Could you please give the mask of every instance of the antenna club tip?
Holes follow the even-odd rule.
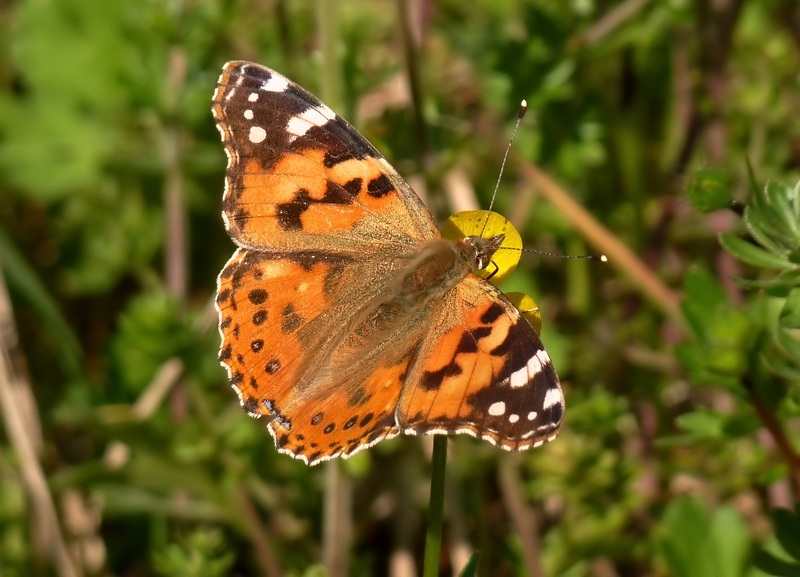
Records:
[[[603,254],[598,257],[598,261],[599,260],[602,262],[608,262],[608,258]]]
[[[525,114],[527,110],[528,106],[527,100],[523,99],[520,104],[518,114],[518,119],[521,119]]]

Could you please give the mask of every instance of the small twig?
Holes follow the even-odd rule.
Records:
[[[610,231],[601,224],[578,203],[574,200],[542,170],[530,164],[522,162],[520,166],[523,175],[554,204],[560,209],[562,213],[584,237],[591,244],[608,257],[609,265],[616,267],[632,279],[644,294],[669,317],[674,321],[682,325],[684,321],[680,312],[678,295],[669,289],[639,258]]]
[[[341,469],[341,460],[333,460],[325,465],[325,491],[323,533],[323,561],[330,577],[347,577],[349,573],[349,561],[352,533],[352,485],[350,480]]]
[[[48,549],[59,577],[77,577],[82,573],[69,554],[46,478],[38,458],[32,438],[29,434],[24,412],[19,410],[20,400],[16,389],[30,388],[30,384],[14,371],[10,352],[16,348],[16,330],[4,281],[0,270],[0,310],[7,311],[9,315],[0,319],[0,407],[8,438],[18,458],[22,477],[35,512],[36,533],[44,542],[44,546]]]
[[[184,369],[183,362],[177,358],[172,358],[164,362],[158,370],[150,383],[144,390],[132,407],[131,414],[136,420],[143,421],[151,417],[182,376]],[[127,463],[129,456],[128,446],[120,441],[112,441],[107,447],[104,457],[104,462],[112,469],[118,469]]]
[[[406,72],[411,99],[411,106],[416,144],[415,148],[417,164],[425,182],[424,190],[428,193],[434,189],[431,177],[431,170],[432,160],[430,152],[430,141],[427,124],[424,113],[424,101],[420,77],[421,75],[418,54],[423,35],[422,21],[420,17],[414,22],[409,0],[396,0],[397,6],[398,23],[400,28]],[[443,206],[440,198],[434,197],[429,197],[428,209],[435,215],[439,214]],[[421,4],[416,7],[420,8]]]
[[[750,398],[751,403],[762,423],[771,436],[788,468],[790,482],[795,501],[800,501],[800,457],[787,436],[780,423],[770,409],[765,405],[757,391],[754,383],[746,379],[743,384]]]
[[[184,203],[184,179],[181,164],[181,129],[174,120],[178,117],[179,95],[183,92],[188,66],[186,52],[182,47],[176,46],[170,50],[166,86],[167,93],[165,99],[170,116],[169,124],[162,129],[162,152],[165,174],[164,190],[166,239],[165,244],[165,280],[168,291],[177,297],[182,306],[185,301],[188,283],[187,276],[187,246],[186,219]],[[172,418],[184,418],[187,412],[187,401],[184,387],[174,387],[170,403]]]
[[[187,72],[187,56],[183,48],[173,47],[169,54],[169,68],[167,72],[166,92],[167,108],[172,116],[170,124],[163,129],[162,142],[162,155],[166,174],[164,186],[166,239],[165,246],[165,273],[166,285],[170,293],[182,300],[186,297],[187,286],[186,243],[186,222],[183,195],[184,186],[182,169],[180,165],[181,151],[181,138],[180,129],[174,122],[178,106],[179,96],[182,92]]]
[[[544,572],[541,564],[538,532],[535,514],[529,508],[525,502],[519,478],[518,463],[515,455],[504,455],[500,462],[498,473],[499,483],[503,502],[506,510],[514,526],[515,531],[521,542],[525,570],[525,574],[531,577],[544,577]]]
[[[593,24],[582,36],[580,40],[586,45],[591,45],[595,44],[610,34],[632,18],[650,2],[650,0],[625,0],[611,9],[602,17]]]
[[[236,488],[234,496],[237,504],[243,516],[248,535],[253,545],[253,551],[262,573],[266,577],[278,577],[284,574],[278,563],[268,537],[264,529],[261,521],[246,489],[241,485]]]
[[[416,487],[418,465],[419,461],[412,457],[411,450],[402,450],[398,459],[392,460],[390,476],[392,480],[388,489],[395,498],[392,517],[393,535],[392,551],[390,557],[388,577],[416,577],[419,573],[414,552],[415,537],[418,533],[420,523],[414,496]],[[407,444],[406,449],[410,448]]]
[[[322,559],[330,577],[346,577],[349,573],[349,565],[352,525],[352,488],[349,478],[344,474],[338,459],[325,464],[322,548]],[[341,109],[341,75],[337,42],[339,37],[338,24],[338,6],[326,0],[318,0],[315,4],[320,50],[322,60],[320,93],[323,100],[336,109]]]
[[[464,518],[460,486],[459,482],[452,476],[446,477],[446,506],[448,521],[448,538],[451,566],[455,574],[462,571],[467,566],[473,553],[473,548],[468,539],[466,530],[467,524]]]

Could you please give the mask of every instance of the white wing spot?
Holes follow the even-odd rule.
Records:
[[[515,414],[511,414],[508,418],[509,422],[513,424],[514,423],[516,423],[520,419],[519,415]]]
[[[323,105],[323,107],[307,109],[298,115],[293,117],[288,121],[286,129],[288,133],[298,137],[304,136],[311,128],[323,126],[336,115],[327,107]]]
[[[504,414],[506,409],[505,403],[501,401],[498,401],[489,406],[488,411],[489,415],[494,416],[499,416]]]
[[[263,142],[266,138],[266,131],[261,127],[255,126],[250,128],[249,137],[250,142],[257,144]]]
[[[547,392],[544,399],[543,405],[543,409],[549,409],[555,405],[559,405],[563,403],[563,396],[559,388],[550,388]]]
[[[327,105],[323,104],[317,108],[319,113],[323,115],[326,119],[331,120],[335,119],[336,115],[334,111],[330,109]]]
[[[525,366],[512,373],[509,379],[509,385],[513,388],[524,386],[528,381],[528,368],[529,367]],[[536,356],[531,359],[536,359]]]
[[[546,364],[551,363],[551,359],[547,353],[544,349],[540,349],[542,350],[537,351],[536,356],[540,360],[542,365]]]
[[[551,362],[549,357],[545,350],[541,349],[535,355],[530,358],[525,366],[512,373],[509,379],[509,385],[514,388],[524,386],[529,383],[532,378],[542,371],[543,367]]]
[[[527,416],[527,418],[530,422],[531,421],[535,420],[538,415],[539,414],[535,411],[530,411]]]
[[[289,81],[285,77],[275,74],[273,74],[270,79],[262,84],[261,89],[265,91],[279,93],[284,92],[288,89],[289,85]]]
[[[255,92],[252,92],[248,97],[248,101],[251,102],[256,102],[259,98],[259,94]]]
[[[254,117],[254,115],[253,110],[249,109],[246,109],[243,114],[246,119],[248,120],[252,120]]]

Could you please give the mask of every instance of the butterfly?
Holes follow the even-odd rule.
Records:
[[[564,399],[555,369],[536,331],[499,289],[476,273],[487,268],[505,235],[471,236],[455,240],[443,239],[429,211],[404,179],[360,133],[315,97],[274,70],[250,62],[232,61],[224,65],[213,99],[213,113],[227,157],[222,216],[228,233],[238,246],[218,277],[216,299],[222,343],[218,357],[247,414],[264,418],[278,450],[311,465],[339,456],[345,457],[399,434],[470,434],[510,451],[535,447],[556,437],[564,415]]]

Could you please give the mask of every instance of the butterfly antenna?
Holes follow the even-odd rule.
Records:
[[[521,122],[527,110],[527,102],[524,98],[520,104],[515,125],[504,155],[499,173],[490,202],[488,209],[488,213],[492,210],[497,194],[509,153]],[[482,239],[488,223],[489,217],[487,213],[487,217],[481,232],[480,236]]]
[[[594,260],[607,263],[608,259],[605,254],[597,255],[568,255],[528,248],[523,249],[519,249],[523,252],[529,252],[539,254],[545,256],[555,257],[565,259],[577,259]]]

